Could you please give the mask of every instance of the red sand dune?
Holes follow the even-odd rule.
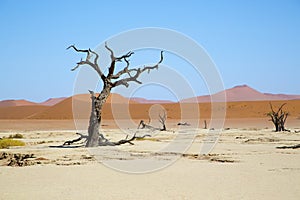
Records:
[[[31,106],[36,105],[36,103],[25,100],[2,100],[4,101],[0,101],[0,107],[4,107],[17,106]]]
[[[30,119],[72,119],[74,114],[75,118],[88,118],[90,114],[91,101],[90,96],[89,94],[80,94],[65,99],[59,103],[43,111],[44,112],[37,113],[34,115],[30,116]],[[113,104],[117,106],[119,104],[135,104],[137,103],[124,97],[118,94],[112,94],[108,97],[106,105],[105,104],[104,109],[105,117],[108,113],[108,118],[112,118],[111,109],[110,103],[113,102]],[[74,113],[73,111],[73,105],[74,107]]]
[[[60,97],[62,98],[50,98],[47,100],[43,102],[39,103],[32,102],[25,100],[6,100],[0,101],[0,107],[4,107],[19,106],[32,106],[36,105],[47,106],[52,106],[60,102],[65,99],[67,99],[64,97]]]
[[[200,103],[187,103],[192,102],[197,98],[188,99],[184,100],[180,103],[173,103],[162,101],[156,101],[136,99],[129,99],[117,94],[111,94],[108,99],[103,109],[103,119],[110,119],[117,118],[122,119],[126,118],[139,119],[149,119],[149,110],[151,115],[157,115],[163,110],[154,107],[153,104],[160,104],[167,113],[169,119],[180,119],[182,114],[186,118],[194,118],[196,114],[192,114],[196,110],[200,110],[200,117],[202,118],[209,119],[211,115],[211,104],[209,101],[210,97],[197,97]],[[6,107],[0,107],[0,119],[73,119],[73,115],[75,119],[85,118],[89,118],[91,105],[90,94],[80,94],[67,98],[52,106],[43,106],[34,104],[34,103],[21,100],[10,102],[12,101],[2,101],[2,105],[6,105]],[[227,98],[230,101],[226,105],[227,118],[259,118],[266,117],[266,115],[270,110],[269,102],[270,98],[275,108],[284,103],[288,104],[283,108],[290,113],[290,117],[300,119],[300,100],[282,100],[278,101],[272,100],[278,98],[289,99],[298,98],[300,95],[273,95],[261,93],[245,85],[226,90]],[[145,102],[153,102],[151,103],[139,103],[140,101]],[[19,105],[17,106],[11,106],[7,107],[7,105]],[[219,111],[226,110],[220,108]],[[156,109],[154,114],[151,112]],[[268,97],[266,101],[266,96]]]
[[[245,102],[228,102],[226,105],[226,118],[261,118],[266,117],[266,115],[270,110],[269,101],[249,101]],[[103,119],[110,119],[117,118],[122,119],[130,117],[134,119],[149,119],[149,111],[153,104],[136,104],[138,103],[126,104],[119,103],[114,104],[106,103],[103,109]],[[195,109],[195,105],[200,111],[200,117],[203,118],[209,119],[211,115],[211,103],[187,104],[172,103],[167,104],[160,104],[166,111],[169,119],[180,119],[182,113],[185,109],[185,118],[192,118],[196,115],[191,114]],[[50,108],[29,117],[31,119],[73,119],[72,108],[72,103],[71,98],[69,98]],[[287,101],[271,101],[275,109],[283,103],[287,103],[287,105],[283,108],[290,113],[290,117],[295,118],[300,117],[300,100],[291,100]],[[90,113],[90,104],[87,100],[86,102],[80,102],[74,112],[75,118],[88,118]]]
[[[225,93],[227,102],[248,101],[266,101],[285,100],[293,100],[300,99],[300,95],[294,95],[276,94],[262,93],[246,85],[240,85],[212,95],[213,96],[217,99]],[[206,102],[210,102],[212,98],[208,95],[204,95],[206,96],[201,96],[185,99],[181,101],[184,102],[200,102],[198,103]]]
[[[64,100],[65,99],[67,98],[65,97],[62,97],[58,98],[50,98],[47,100],[41,103],[39,103],[39,105],[50,106],[52,106]]]
[[[30,118],[30,116],[31,116],[44,111],[50,107],[37,105],[32,106],[28,105],[29,106],[20,106],[4,107],[0,107],[0,119],[21,119]]]

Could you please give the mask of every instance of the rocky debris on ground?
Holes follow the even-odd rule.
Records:
[[[29,154],[13,153],[1,152],[0,155],[0,165],[5,166],[18,166],[16,167],[28,166],[33,165],[32,158],[34,158],[34,154]]]

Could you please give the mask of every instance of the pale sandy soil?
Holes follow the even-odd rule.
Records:
[[[26,146],[7,149],[2,149],[0,152],[30,154],[35,155],[27,160],[30,166],[20,167],[5,166],[9,160],[0,159],[0,199],[156,199],[300,199],[300,149],[276,149],[280,146],[300,144],[300,133],[275,133],[263,123],[257,129],[251,124],[244,123],[240,128],[234,128],[239,124],[233,121],[228,125],[231,129],[222,131],[216,146],[208,155],[199,155],[203,142],[212,138],[207,138],[208,130],[193,127],[177,128],[175,122],[169,124],[170,131],[164,132],[138,132],[137,134],[151,133],[153,137],[142,140],[134,141],[135,146],[127,144],[119,147],[100,147],[95,149],[75,148],[50,148],[51,145],[60,145],[67,139],[76,139],[71,121],[59,121],[56,128],[50,120],[47,124],[48,130],[43,125],[47,121],[40,121],[36,124],[32,121],[28,121],[23,124],[10,123],[6,120],[7,127],[2,120],[0,126],[0,137],[8,136],[15,133],[23,133]],[[107,128],[103,130],[104,135],[114,141],[125,137],[127,133],[135,133],[136,129],[127,129],[125,133],[119,129],[111,128],[110,122],[105,122]],[[195,139],[186,152],[179,151],[180,145],[188,144],[191,138]],[[289,125],[294,130],[299,130],[297,120]],[[127,172],[146,172],[140,169],[146,169],[153,172],[135,174]],[[63,124],[64,130],[57,130]],[[144,160],[147,166],[143,165]]]
[[[16,120],[12,119],[0,119],[0,131],[4,132],[25,131],[53,130],[75,130],[76,128],[82,130],[87,129],[88,125],[88,119],[84,120],[76,120],[75,122],[72,120],[41,120],[19,119]],[[228,128],[261,129],[266,129],[264,128],[273,129],[273,124],[269,120],[269,118],[231,118],[225,120],[224,128]],[[106,129],[110,129],[123,128],[137,128],[140,119],[130,120],[117,120],[119,124],[119,127],[114,120],[107,120],[103,119],[102,122],[102,128]],[[179,119],[167,119],[167,127],[176,128],[178,122],[186,122],[190,123],[194,127],[204,128],[204,119],[199,120],[187,119],[183,121]],[[289,117],[286,123],[287,128],[294,129],[300,129],[300,118],[295,118]],[[155,119],[150,123],[155,126],[159,126],[158,121]],[[210,118],[206,119],[209,128]],[[148,122],[148,119],[143,119],[147,122]]]

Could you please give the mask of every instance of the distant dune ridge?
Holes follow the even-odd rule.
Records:
[[[50,98],[47,100],[41,103],[39,103],[39,105],[50,106],[52,106],[64,100],[65,99],[67,98],[65,97],[62,97],[58,98]]]
[[[300,99],[300,95],[294,95],[278,94],[262,93],[252,88],[247,85],[240,85],[212,95],[213,96],[217,96],[225,93],[227,101],[228,102],[250,101],[265,101],[284,100],[295,100]],[[211,96],[209,95],[204,95],[206,96],[201,96],[185,99],[180,102],[184,102],[187,103],[194,102],[200,102],[198,103],[206,102],[210,102],[211,100]]]
[[[58,98],[50,98],[47,100],[43,102],[39,103],[37,103],[25,100],[6,100],[0,101],[0,108],[2,107],[19,106],[33,106],[37,105],[46,106],[52,106],[64,100],[67,97],[62,97]]]
[[[90,94],[80,94],[66,98],[53,98],[41,103],[36,103],[24,100],[8,100],[0,101],[0,119],[64,119],[83,118],[88,118],[90,113]],[[288,102],[285,108],[289,111],[292,117],[300,117],[300,95],[271,94],[261,93],[246,85],[240,85],[212,95],[220,95],[221,93],[225,93],[227,97],[227,118],[245,118],[266,117],[266,113],[269,112],[269,101],[272,101],[275,107],[281,103]],[[125,104],[129,104],[130,117],[134,119],[148,119],[148,111],[153,104],[162,104],[168,115],[168,119],[180,119],[181,113],[180,103],[189,104],[198,104],[199,109],[201,114],[201,118],[210,118],[211,110],[210,96],[208,95],[185,99],[179,103],[163,100],[149,100],[142,98],[128,98],[124,97],[119,94],[111,94],[107,100],[103,110],[103,119],[112,119],[115,117],[112,113],[112,104],[114,107],[114,114],[117,114],[119,118],[124,118],[128,117],[123,108]],[[72,106],[77,108],[73,114]]]
[[[137,97],[133,97],[129,99],[132,100],[138,103],[147,104],[160,104],[171,103],[175,103],[175,102],[168,100],[151,100],[143,98]]]
[[[0,108],[3,107],[19,106],[30,106],[37,105],[36,103],[25,100],[2,100],[4,101],[0,101]]]

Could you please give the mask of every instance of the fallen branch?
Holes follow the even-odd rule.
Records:
[[[182,122],[184,123],[180,122],[176,125],[181,126],[189,126],[192,125],[186,122]]]
[[[120,140],[116,142],[112,142],[108,140],[105,140],[104,143],[102,139],[101,141],[100,139],[99,146],[116,146],[128,143],[132,145],[133,145],[135,144],[131,142],[136,139],[141,139],[147,137],[151,137],[151,135],[145,134],[147,135],[140,136],[136,136],[136,132],[130,139],[126,139],[128,138],[128,134],[125,139]]]
[[[139,124],[137,129],[145,129],[156,130],[160,130],[160,128],[157,128],[147,124],[142,120],[141,120]]]
[[[296,144],[298,145],[286,146],[275,147],[278,149],[296,149],[300,148],[300,144]]]
[[[75,133],[81,136],[80,137],[76,139],[72,140],[71,140],[64,142],[62,146],[74,144],[73,143],[83,140],[81,139],[85,139],[85,141],[83,143],[87,141],[88,138],[89,137],[80,133]]]
[[[147,134],[146,134],[142,136],[136,136],[136,132],[130,139],[126,139],[128,138],[128,134],[125,139],[120,140],[116,142],[112,142],[107,139],[101,134],[99,134],[99,142],[98,146],[116,146],[128,143],[132,145],[134,145],[134,143],[132,141],[136,139],[141,139],[147,137],[151,137],[151,135]],[[76,148],[83,147],[83,145],[75,145],[75,146],[72,144],[81,141],[82,139],[86,139],[81,144],[86,142],[88,138],[89,137],[80,133],[75,133],[81,136],[80,137],[76,139],[64,142],[62,145],[54,146],[49,146],[52,148]]]
[[[167,130],[166,127],[165,122],[167,118],[166,114],[164,111],[163,115],[159,114],[159,119],[158,119],[160,123],[162,126],[162,128],[157,128],[150,125],[149,125],[151,120],[150,118],[148,124],[145,123],[144,120],[141,120],[137,128],[138,129],[149,129],[153,131],[157,130],[161,131],[165,131]]]

